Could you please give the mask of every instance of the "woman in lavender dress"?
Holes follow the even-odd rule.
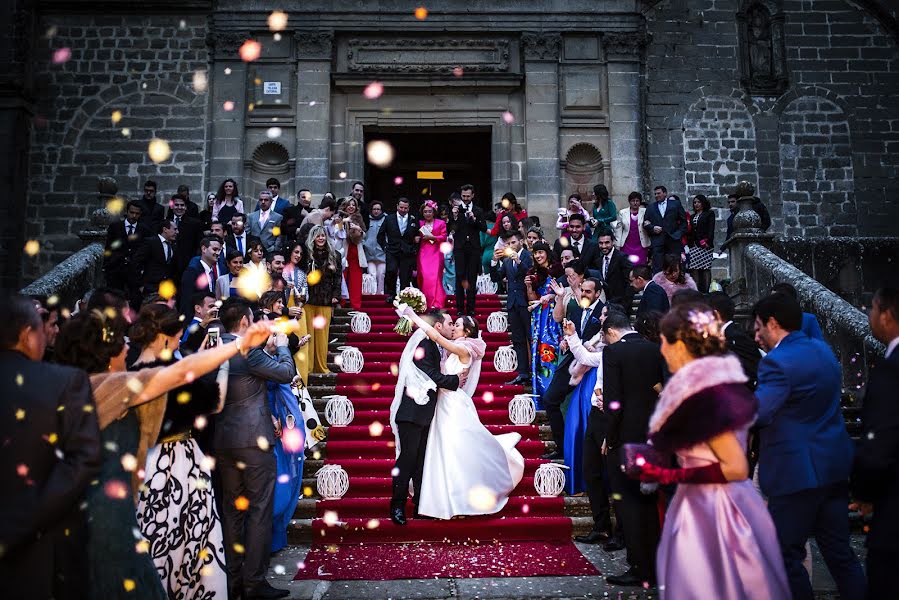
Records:
[[[675,306],[661,321],[662,352],[673,375],[666,385],[649,423],[650,445],[625,445],[627,473],[645,482],[680,485],[668,509],[657,553],[657,579],[662,599],[709,598],[772,600],[791,598],[776,532],[763,499],[748,478],[747,433],[755,418],[758,403],[745,384],[747,379],[736,357],[727,353],[721,322],[709,307],[698,303]],[[666,468],[670,454],[675,453],[682,468]]]

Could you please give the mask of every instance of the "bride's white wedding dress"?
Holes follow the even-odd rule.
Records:
[[[469,350],[469,365],[463,365],[458,356],[452,354],[446,360],[442,371],[460,376],[460,387],[457,391],[439,390],[434,418],[430,428],[424,464],[421,497],[418,508],[420,514],[441,519],[448,519],[460,515],[481,515],[498,513],[507,503],[509,495],[523,477],[525,459],[515,447],[522,437],[517,432],[493,436],[481,423],[471,395],[475,391],[486,346],[482,339],[460,338],[453,341],[465,345]]]

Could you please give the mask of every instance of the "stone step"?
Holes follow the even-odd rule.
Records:
[[[312,542],[312,519],[295,519],[290,522],[287,531],[288,542],[291,544],[308,544]],[[594,522],[592,516],[577,516],[575,517],[569,517],[572,523],[572,537],[581,535],[585,535],[592,531]]]
[[[586,494],[577,496],[564,496],[564,516],[573,517],[591,517],[592,513],[590,507],[589,499]],[[319,498],[309,497],[301,497],[294,514],[294,519],[299,520],[310,520],[316,517],[316,504]]]

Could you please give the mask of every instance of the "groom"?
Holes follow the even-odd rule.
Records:
[[[413,364],[434,382],[438,389],[428,391],[428,403],[420,405],[403,390],[403,395],[395,417],[400,447],[400,453],[395,463],[390,518],[396,525],[406,525],[406,519],[404,510],[410,479],[414,485],[413,504],[415,508],[414,516],[418,517],[419,494],[421,489],[423,468],[429,431],[435,412],[437,397],[440,388],[453,391],[459,388],[459,377],[455,375],[444,375],[441,371],[441,353],[438,344],[426,337],[416,348]],[[433,327],[446,338],[452,338],[452,323],[450,315],[439,309],[432,309],[426,317],[433,322]]]

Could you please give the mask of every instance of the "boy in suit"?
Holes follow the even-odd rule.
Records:
[[[506,245],[504,249],[495,251],[491,265],[491,279],[499,284],[504,278],[507,282],[507,310],[509,321],[510,337],[517,356],[519,374],[506,385],[527,384],[531,379],[529,364],[530,346],[530,327],[531,321],[524,281],[528,271],[534,266],[530,252],[524,248],[521,234],[517,229],[504,233],[503,238]]]

